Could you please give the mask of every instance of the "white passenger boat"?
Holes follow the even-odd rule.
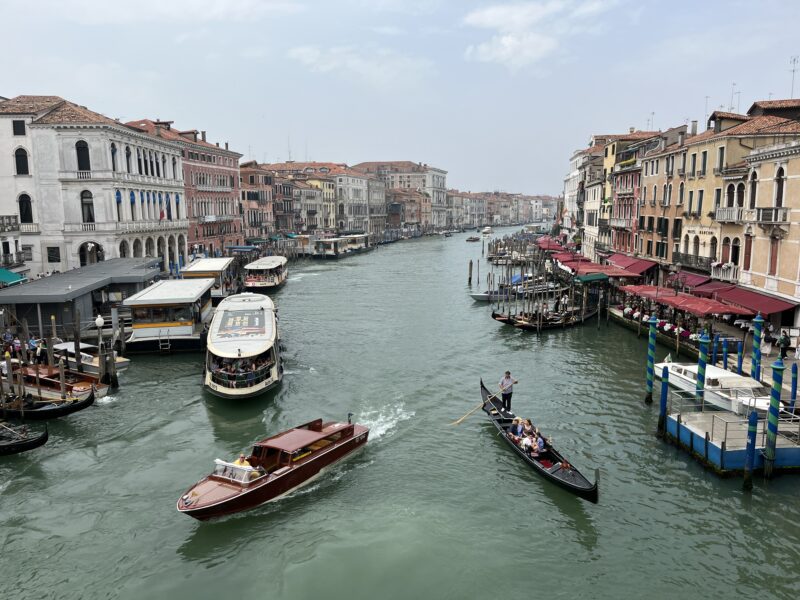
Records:
[[[373,246],[370,245],[369,236],[366,234],[356,234],[333,238],[329,238],[319,239],[315,242],[313,258],[336,259],[372,250]]]
[[[244,293],[231,296],[223,301],[216,309],[209,328],[203,387],[215,395],[228,398],[246,398],[261,394],[281,382],[283,369],[281,365],[279,336],[274,304],[268,296],[262,294]]]
[[[211,297],[214,305],[218,304],[224,298],[239,291],[238,273],[233,258],[201,258],[192,262],[181,271],[181,275],[184,279],[199,278],[212,278],[214,282],[211,292]]]
[[[270,256],[261,258],[244,266],[245,276],[244,282],[246,291],[258,293],[263,293],[281,287],[288,279],[287,258],[283,256]]]
[[[768,411],[770,403],[770,387],[749,377],[742,376],[719,367],[707,365],[705,373],[704,401],[721,409],[743,415],[747,414],[754,409],[759,412],[764,413]],[[655,377],[660,380],[663,367],[668,366],[669,386],[686,392],[695,392],[696,388],[698,365],[694,364],[663,362],[655,364]]]
[[[126,351],[131,352],[166,352],[203,349],[205,345],[206,330],[205,326],[211,319],[213,312],[211,292],[216,280],[208,278],[192,278],[160,281],[126,299],[123,304],[132,309],[132,332],[126,343]]]
[[[100,371],[100,364],[98,353],[98,347],[94,345],[81,342],[80,347],[81,365],[83,370],[88,373],[99,375]],[[54,354],[57,358],[64,357],[68,369],[77,369],[77,365],[74,342],[61,342],[53,345]],[[126,370],[130,365],[130,359],[119,356],[114,352],[116,371],[120,373]]]
[[[487,236],[492,234],[494,233],[492,227],[488,226],[485,226],[481,231],[482,234]]]

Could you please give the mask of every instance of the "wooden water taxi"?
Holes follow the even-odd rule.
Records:
[[[256,293],[264,293],[279,288],[285,284],[288,277],[287,258],[283,256],[267,256],[259,259],[244,266],[244,284],[246,291]]]
[[[271,299],[263,294],[244,293],[231,296],[222,301],[216,309],[208,332],[206,360],[203,385],[210,393],[227,398],[246,398],[262,394],[281,382],[283,370],[280,353],[280,339],[275,307]]]
[[[565,459],[551,444],[547,443],[543,451],[532,453],[522,448],[513,438],[508,435],[513,420],[516,416],[513,412],[504,410],[499,394],[492,395],[481,380],[480,389],[483,402],[482,408],[491,422],[516,454],[520,458],[539,475],[566,490],[593,503],[598,503],[598,486],[599,470],[595,471],[595,483],[590,482],[579,470]]]
[[[257,442],[254,446],[251,455],[243,461],[230,462],[216,459],[213,472],[188,489],[177,501],[177,511],[201,520],[205,520],[250,509],[278,498],[307,483],[327,468],[347,457],[367,442],[369,430],[360,424],[328,422],[317,419]]]
[[[132,329],[130,337],[126,341],[126,351],[130,353],[145,352],[166,352],[200,350],[205,347],[206,327],[213,314],[211,291],[216,279],[206,278],[189,279],[167,280],[160,281],[126,299],[123,305],[132,309]]]

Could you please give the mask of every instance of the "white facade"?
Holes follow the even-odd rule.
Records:
[[[382,237],[387,227],[386,184],[381,180],[375,177],[368,179],[369,228],[367,232],[373,237],[373,242]]]
[[[578,204],[577,204],[579,184],[581,176],[581,172],[580,168],[583,160],[583,151],[579,151],[574,153],[570,160],[570,169],[564,181],[564,203],[561,218],[561,226],[565,229],[572,235],[577,231],[575,220],[578,210]]]
[[[17,175],[7,152],[0,159],[0,214],[19,214],[19,197],[24,194],[30,197],[30,222],[20,225],[20,246],[28,255],[27,263],[31,274],[63,271],[100,260],[121,257],[161,256],[166,269],[186,255],[188,223],[184,206],[181,150],[177,145],[152,138],[97,114],[59,99],[60,103],[34,114],[0,114],[0,147],[23,146],[29,154],[30,175]],[[25,120],[26,134],[13,136],[12,120]]]
[[[333,173],[336,183],[337,191],[337,226],[340,231],[369,231],[369,192],[368,177],[350,169],[343,169]]]

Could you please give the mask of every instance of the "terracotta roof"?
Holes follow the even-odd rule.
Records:
[[[750,109],[749,108],[748,113],[752,111],[756,107],[764,109],[798,108],[800,108],[800,99],[783,99],[779,100],[762,100],[754,102]]]
[[[744,121],[749,119],[750,117],[746,115],[741,114],[722,111],[715,111],[710,115],[709,120],[712,120],[716,118],[737,120]]]
[[[34,120],[33,123],[40,124],[79,124],[90,123],[94,124],[98,123],[122,126],[119,122],[81,106],[72,103],[68,101],[63,101],[40,117]]]
[[[161,125],[149,119],[140,119],[142,120],[131,121],[126,123],[127,126],[145,133],[153,137],[157,137],[169,141],[173,141],[200,146],[217,151],[221,151],[226,152],[240,156],[243,156],[236,152],[203,140],[198,136],[197,142],[191,137],[180,134],[191,134],[197,130],[190,130],[182,131],[170,126],[165,125]]]
[[[322,162],[310,161],[312,162],[301,162],[289,161],[291,162],[273,163],[265,163],[260,166],[266,169],[278,172],[303,172],[307,169],[313,169],[308,174],[314,173],[316,174],[327,175],[327,173],[320,173],[318,169],[323,168],[330,170],[337,168],[345,168],[348,166],[344,163]]]
[[[47,109],[61,102],[65,102],[63,98],[56,96],[43,96],[22,95],[0,102],[0,114],[35,114]]]
[[[376,172],[379,170],[389,169],[390,172],[398,173],[413,172],[422,172],[430,168],[437,168],[424,164],[416,163],[412,161],[373,161],[371,162],[363,162],[352,166],[353,169],[368,172]]]
[[[623,141],[632,141],[648,139],[649,138],[660,135],[663,132],[659,131],[634,131],[634,132],[621,135],[616,139]]]

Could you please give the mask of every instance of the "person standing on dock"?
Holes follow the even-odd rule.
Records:
[[[512,378],[510,371],[506,371],[503,378],[500,380],[499,384],[502,394],[502,400],[503,408],[507,411],[511,411],[511,401],[513,390],[513,385],[519,382]]]
[[[780,356],[781,360],[786,360],[789,348],[791,343],[790,339],[785,330],[782,330],[781,335],[778,341],[778,346],[780,350]]]

